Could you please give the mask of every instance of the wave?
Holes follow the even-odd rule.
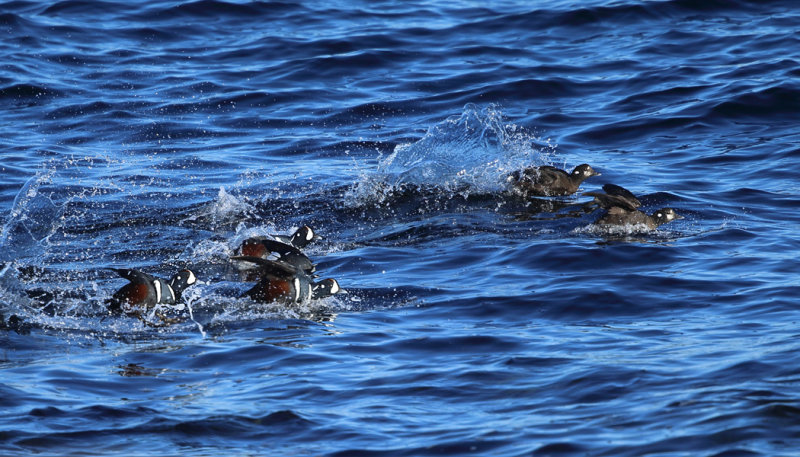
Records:
[[[681,96],[691,96],[676,109],[667,106],[663,107],[664,113],[656,116],[649,112],[631,113],[625,120],[594,124],[570,136],[572,140],[583,141],[588,140],[599,141],[626,140],[630,141],[655,135],[664,135],[668,132],[678,132],[685,135],[693,134],[699,130],[712,130],[717,126],[746,121],[761,121],[768,120],[778,123],[784,123],[800,101],[800,87],[790,83],[786,83],[757,91],[751,91],[749,87],[727,87],[724,94],[709,94],[710,86],[704,85],[663,89],[657,91],[629,96],[613,104],[618,109],[624,106],[626,111],[638,111],[658,102],[662,97],[673,98],[677,94]]]
[[[0,88],[0,99],[10,99],[18,103],[22,103],[23,99],[27,103],[44,103],[53,97],[61,96],[62,92],[56,89],[39,85],[24,83],[19,83]]]
[[[579,7],[571,3],[555,6],[551,8],[540,8],[528,7],[519,11],[506,12],[499,8],[492,8],[489,19],[471,21],[457,27],[457,31],[465,29],[487,31],[514,29],[527,29],[548,30],[563,28],[580,33],[594,33],[600,30],[653,21],[662,21],[666,19],[685,19],[687,14],[698,13],[706,14],[739,12],[746,14],[762,11],[764,2],[749,0],[714,0],[703,2],[694,2],[690,0],[664,0],[644,3],[627,1],[613,2],[600,0],[593,2],[585,2]],[[769,3],[788,6],[787,0],[777,0]]]
[[[57,420],[65,423],[81,424],[66,431],[17,432],[13,438],[9,437],[8,442],[14,447],[24,448],[33,452],[46,454],[56,447],[60,452],[85,454],[86,449],[78,443],[101,436],[107,437],[103,444],[95,443],[94,451],[113,453],[129,446],[130,440],[139,439],[143,436],[176,436],[183,440],[213,437],[223,440],[262,442],[278,435],[291,436],[310,432],[317,425],[292,410],[273,411],[262,415],[247,415],[223,414],[194,419],[178,420],[160,411],[145,407],[129,407],[94,405],[72,410],[53,406],[32,409],[28,414],[39,420]],[[148,377],[147,367],[141,369],[134,365],[127,365],[120,368],[122,377]],[[118,428],[109,424],[126,424]]]
[[[776,86],[756,91],[750,91],[727,97],[724,101],[717,104],[711,109],[709,116],[710,120],[719,119],[773,119],[777,121],[784,119],[788,115],[795,114],[800,103],[800,85],[788,83],[784,83]]]

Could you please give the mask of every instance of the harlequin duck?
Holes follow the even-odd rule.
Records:
[[[552,166],[545,166],[529,167],[512,172],[507,179],[513,191],[523,196],[564,196],[571,195],[576,192],[583,181],[591,176],[601,176],[589,164],[580,164],[570,173]]]
[[[645,225],[648,229],[653,230],[659,226],[677,219],[684,219],[671,208],[662,208],[649,215],[637,209],[641,206],[641,202],[629,191],[623,187],[611,184],[605,184],[602,189],[607,193],[589,192],[582,194],[594,197],[594,202],[606,210],[606,214],[596,221],[595,225],[612,225],[616,226],[629,225]]]
[[[283,243],[291,245],[299,249],[303,248],[310,244],[311,242],[320,238],[309,226],[305,225],[295,231],[291,236],[281,235],[272,235],[274,239]]]
[[[259,280],[254,287],[242,294],[258,302],[281,302],[287,304],[296,304],[333,295],[342,292],[337,281],[333,279],[326,279],[315,283],[312,277],[306,274],[295,266],[281,260],[272,260],[248,256],[233,256],[232,260],[248,262],[257,265],[260,275]]]
[[[174,304],[180,301],[183,290],[196,283],[196,277],[192,271],[185,269],[180,271],[168,281],[153,276],[136,270],[111,268],[115,272],[130,282],[117,291],[107,302],[109,312],[113,314],[119,314],[124,311],[130,313],[137,313],[136,308],[150,308],[158,304]]]
[[[299,269],[307,274],[312,274],[315,270],[315,266],[310,259],[295,246],[276,240],[263,237],[253,237],[244,241],[241,246],[240,251],[243,256],[256,257],[266,259],[270,254],[274,253],[278,255],[280,260],[285,262]]]

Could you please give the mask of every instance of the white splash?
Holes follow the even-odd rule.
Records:
[[[40,192],[40,186],[51,183],[56,169],[48,168],[39,171],[25,183],[16,196],[10,213],[0,232],[0,245],[2,252],[0,259],[12,260],[24,256],[21,252],[42,241],[53,234],[58,227],[57,223],[60,210],[47,195]]]
[[[405,185],[441,188],[446,191],[464,193],[495,193],[505,188],[507,175],[512,171],[528,166],[549,163],[548,156],[555,150],[548,140],[541,140],[517,125],[505,123],[501,112],[493,104],[481,110],[475,104],[467,104],[460,115],[451,117],[429,128],[426,134],[414,143],[398,145],[392,153],[380,159],[376,171],[362,176],[361,182],[348,194],[347,203],[357,205],[366,201],[382,200],[391,191]]]
[[[224,187],[220,187],[215,199],[210,202],[199,209],[197,213],[186,218],[181,222],[189,222],[207,218],[215,225],[249,213],[253,211],[253,207],[243,199],[235,196],[227,192]]]

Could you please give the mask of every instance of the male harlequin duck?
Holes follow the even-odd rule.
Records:
[[[257,265],[260,276],[259,281],[249,290],[242,294],[258,302],[281,302],[287,304],[296,304],[333,295],[342,292],[337,281],[333,279],[327,279],[314,283],[313,278],[295,266],[281,260],[272,260],[248,256],[233,256],[232,260],[248,262]]]
[[[582,195],[594,197],[594,203],[605,209],[607,213],[596,221],[595,225],[611,225],[615,226],[630,225],[645,225],[648,229],[653,230],[659,226],[677,219],[684,219],[671,208],[662,208],[649,215],[637,209],[641,206],[641,202],[628,190],[619,186],[611,184],[605,184],[602,189],[607,193],[593,192],[587,192]]]
[[[564,196],[571,195],[576,192],[583,181],[591,176],[601,176],[589,164],[580,164],[570,173],[552,166],[545,166],[529,167],[512,172],[507,179],[513,191],[523,196]]]
[[[244,241],[241,246],[240,251],[243,256],[256,257],[266,259],[270,254],[274,253],[278,255],[280,260],[285,262],[299,269],[307,274],[312,274],[315,270],[315,266],[310,259],[295,246],[279,241],[263,237],[253,237]]]
[[[107,302],[109,312],[113,314],[119,314],[123,312],[138,312],[137,308],[151,308],[158,304],[174,304],[180,301],[182,292],[188,287],[196,283],[196,277],[192,271],[185,269],[179,272],[168,281],[153,276],[136,270],[110,268],[115,272],[130,282],[117,291]]]
[[[274,239],[283,243],[291,245],[299,249],[304,248],[312,242],[320,238],[309,226],[305,225],[295,231],[295,233],[290,236],[282,235],[272,235]]]

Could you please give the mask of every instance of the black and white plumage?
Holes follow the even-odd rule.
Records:
[[[296,248],[301,249],[305,247],[314,241],[320,238],[309,225],[304,225],[295,231],[291,236],[281,235],[272,235],[274,239],[283,243],[288,244]]]
[[[231,260],[246,262],[256,266],[259,276],[258,282],[243,294],[255,301],[264,302],[280,302],[288,304],[294,304],[305,303],[312,300],[343,292],[335,279],[326,279],[315,283],[312,277],[296,266],[282,260],[273,260],[250,256],[234,256]]]
[[[292,245],[276,240],[264,237],[253,237],[244,241],[240,247],[240,251],[243,256],[257,257],[265,259],[273,253],[277,255],[279,260],[293,266],[307,274],[312,274],[316,268],[311,259],[296,247]]]
[[[160,304],[169,305],[177,303],[181,300],[181,294],[188,287],[196,283],[197,279],[193,272],[187,269],[181,270],[168,281],[137,270],[128,269],[110,268],[121,277],[126,279],[130,282],[121,288],[107,301],[108,310],[113,314],[137,312]]]

